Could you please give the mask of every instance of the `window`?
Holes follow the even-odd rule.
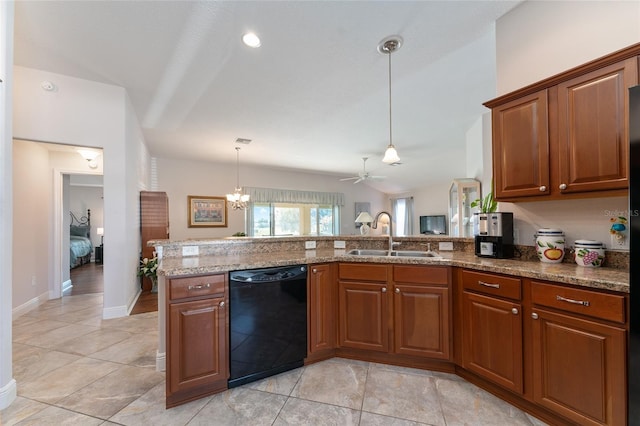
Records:
[[[255,236],[285,236],[322,235],[333,235],[336,228],[338,213],[337,207],[326,205],[290,203],[251,203],[251,207],[253,219],[253,226],[248,235]]]
[[[406,198],[391,199],[393,215],[395,219],[395,236],[408,236],[413,235],[413,197]]]
[[[329,193],[256,188],[245,188],[246,193],[250,195],[250,202],[247,211],[247,235],[252,236],[277,236],[334,235],[339,234],[340,227],[339,222],[340,208],[344,203],[344,195],[339,193]]]

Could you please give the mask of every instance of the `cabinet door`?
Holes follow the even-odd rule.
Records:
[[[549,146],[547,89],[542,91],[526,96],[497,107],[492,110],[493,134],[493,160],[495,195],[497,199],[506,198],[532,196],[548,194],[550,190],[549,183]]]
[[[581,425],[622,425],[626,423],[626,397],[625,330],[582,319],[534,308],[533,315],[533,341],[534,401]]]
[[[633,58],[573,79],[558,85],[558,103],[559,107],[558,128],[559,150],[559,189],[561,193],[580,192],[628,188],[628,88],[636,84],[638,80],[637,59]]]
[[[448,360],[450,357],[449,318],[449,288],[420,285],[409,285],[395,284],[394,289],[394,353]]]
[[[343,282],[339,281],[339,346],[383,352],[389,352],[389,339],[388,296],[387,285],[382,283]]]
[[[313,354],[321,351],[334,349],[336,345],[336,299],[337,287],[334,276],[332,264],[320,264],[310,266],[309,283],[309,353]]]
[[[464,291],[463,296],[463,367],[480,375],[506,388],[522,394],[523,390],[523,350],[521,305],[499,299],[484,296]]]
[[[201,389],[208,388],[212,391],[218,387],[225,388],[228,377],[228,364],[224,299],[220,297],[197,301],[169,304],[169,327],[167,396],[179,392],[188,394],[189,390],[197,388]]]

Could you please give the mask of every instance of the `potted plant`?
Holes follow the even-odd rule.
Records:
[[[158,290],[157,285],[157,277],[158,259],[155,255],[152,259],[146,258],[141,259],[138,272],[138,276],[142,276],[150,278],[152,282],[152,287],[151,292],[156,294]]]
[[[491,182],[491,189],[489,193],[485,197],[481,199],[480,198],[473,201],[470,205],[472,208],[479,207],[480,211],[479,213],[492,213],[497,210],[498,202],[494,199],[493,194],[493,179]]]

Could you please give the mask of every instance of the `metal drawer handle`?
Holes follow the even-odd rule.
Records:
[[[590,306],[590,302],[588,301],[583,301],[566,298],[565,298],[561,296],[557,295],[555,300],[567,302],[569,303],[581,305],[586,307]]]
[[[210,282],[206,284],[190,285],[188,287],[188,291],[195,290],[209,289],[211,286]]]
[[[387,292],[387,288],[386,287],[382,287],[381,291],[382,293],[386,293]]]
[[[399,294],[400,293],[400,289],[396,287],[395,289],[395,293]]]
[[[219,304],[219,305],[222,309],[225,305],[225,302],[224,301],[220,301]]]
[[[496,284],[484,282],[482,281],[478,281],[478,284],[482,286],[494,288],[498,289],[500,288],[500,284]]]

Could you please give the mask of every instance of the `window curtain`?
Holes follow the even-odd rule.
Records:
[[[395,236],[409,236],[413,235],[413,228],[414,206],[413,197],[409,197],[405,198],[401,198],[391,199],[392,209],[394,216],[397,217],[396,224],[402,224],[402,229],[396,229]]]
[[[301,191],[280,189],[266,188],[244,187],[245,193],[249,195],[251,203],[290,203],[313,204],[325,205],[344,206],[345,202],[345,197],[343,193],[318,192],[312,191]]]
[[[340,208],[344,206],[345,202],[345,198],[343,193],[316,192],[314,191],[302,191],[268,188],[244,187],[244,193],[250,196],[249,208],[245,209],[245,233],[249,236],[253,236],[254,222],[254,211],[253,207],[254,203],[288,203],[307,204],[330,205],[334,206],[334,234],[338,235],[340,231]]]

